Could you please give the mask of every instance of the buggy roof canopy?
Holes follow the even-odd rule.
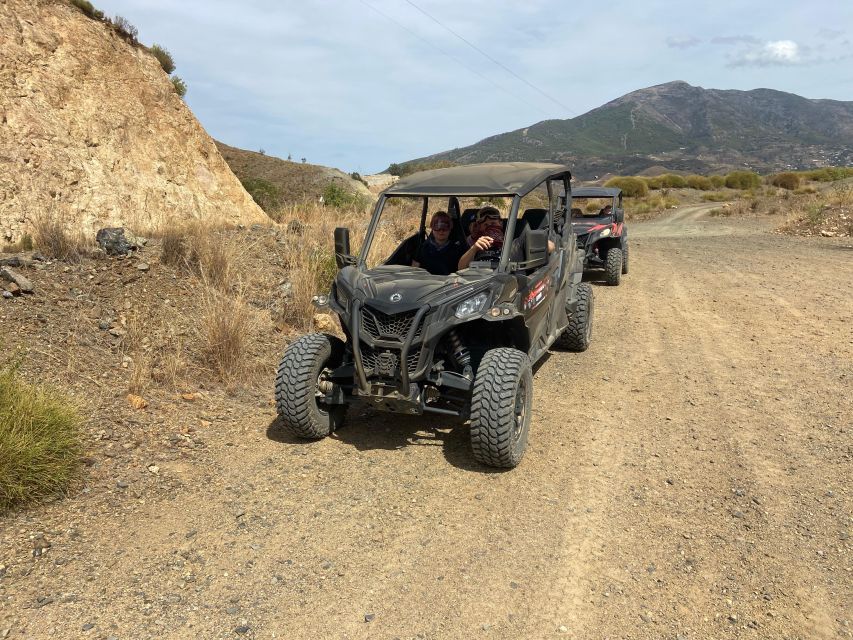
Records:
[[[597,187],[581,187],[572,189],[572,198],[587,198],[616,197],[621,193],[621,189],[617,188]]]
[[[387,196],[470,196],[513,195],[524,196],[548,178],[571,178],[570,169],[565,165],[542,163],[510,162],[506,163],[485,163],[422,171],[403,178],[383,192]]]

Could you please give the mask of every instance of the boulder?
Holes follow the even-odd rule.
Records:
[[[147,242],[147,240],[136,236],[122,227],[116,227],[112,228],[103,228],[98,231],[96,235],[96,240],[99,246],[109,255],[117,256],[120,255],[126,255],[132,251],[140,250]]]
[[[19,287],[22,292],[27,293],[33,293],[34,287],[30,281],[19,273],[8,267],[0,268],[0,280],[2,280],[13,283]]]

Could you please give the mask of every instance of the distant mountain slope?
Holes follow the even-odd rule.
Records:
[[[1,0],[0,5],[0,187],[0,243],[15,242],[31,230],[35,218],[50,218],[68,227],[90,232],[102,226],[127,225],[141,233],[191,218],[216,223],[249,223],[269,220],[241,186],[156,59],[145,48],[129,43],[103,22],[91,19],[70,3],[51,0]]]
[[[274,188],[274,194],[268,194],[270,200],[276,201],[267,203],[262,196],[261,201],[272,210],[283,204],[291,204],[311,200],[316,201],[321,197],[329,184],[333,183],[350,193],[359,194],[369,198],[373,197],[365,185],[338,169],[322,166],[285,160],[258,152],[241,149],[216,141],[217,148],[234,173],[251,193],[265,195],[264,188],[271,184]]]
[[[543,121],[526,128],[489,137],[471,146],[440,153],[413,161],[449,160],[460,163],[518,160],[565,162],[573,166],[580,177],[605,173],[637,173],[656,164],[679,170],[703,172],[749,167],[766,172],[791,168],[853,164],[853,102],[807,99],[793,94],[767,89],[745,91],[705,89],[677,81],[635,91],[572,119]]]

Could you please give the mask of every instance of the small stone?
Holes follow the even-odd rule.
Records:
[[[145,399],[140,396],[133,394],[128,394],[127,399],[129,403],[134,409],[138,410],[142,410],[147,407],[148,403]]]
[[[557,630],[558,630],[559,633],[564,634],[568,632],[568,628],[564,625],[560,625]]]
[[[738,616],[735,614],[731,614],[728,616],[728,620],[733,623],[737,623],[738,621]]]
[[[240,635],[244,635],[250,631],[250,627],[247,625],[242,625],[235,628],[234,632]]]
[[[108,319],[103,319],[101,320],[100,320],[98,325],[99,329],[106,331],[109,330],[112,326],[112,321]]]
[[[84,631],[88,631],[94,628],[95,626],[95,624],[91,623],[87,623],[82,626],[82,630]]]
[[[6,290],[2,290],[2,297],[5,299],[11,299],[15,296],[12,293]]]
[[[744,518],[744,513],[738,510],[732,513],[733,517],[741,519]]]
[[[126,488],[130,485],[125,481],[121,480],[116,483],[117,488],[124,489]]]
[[[239,613],[240,609],[238,606],[230,606],[226,608],[226,613],[229,615],[235,615]]]
[[[642,611],[640,615],[641,619],[645,622],[648,623],[652,622],[653,618],[651,612],[646,611]]]
[[[510,588],[513,589],[517,589],[519,588],[519,584],[513,581],[511,581],[510,584]]]
[[[373,621],[375,618],[375,614],[373,613],[368,613],[364,615],[364,619],[365,623],[369,623]]]
[[[149,264],[145,262],[141,262],[137,264],[136,268],[141,272],[148,272],[150,268]]]
[[[734,490],[734,494],[739,497],[743,497],[745,494],[744,490],[739,488]]]
[[[147,470],[151,473],[155,475],[159,475],[159,467],[156,465],[152,464],[147,467]]]

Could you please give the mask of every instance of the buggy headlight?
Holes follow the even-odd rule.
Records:
[[[600,233],[601,237],[606,237],[610,235],[611,231],[611,229],[609,228],[604,228]]]
[[[455,316],[460,319],[463,319],[475,315],[483,310],[487,305],[489,298],[488,292],[483,292],[466,300],[457,305],[455,312]]]

